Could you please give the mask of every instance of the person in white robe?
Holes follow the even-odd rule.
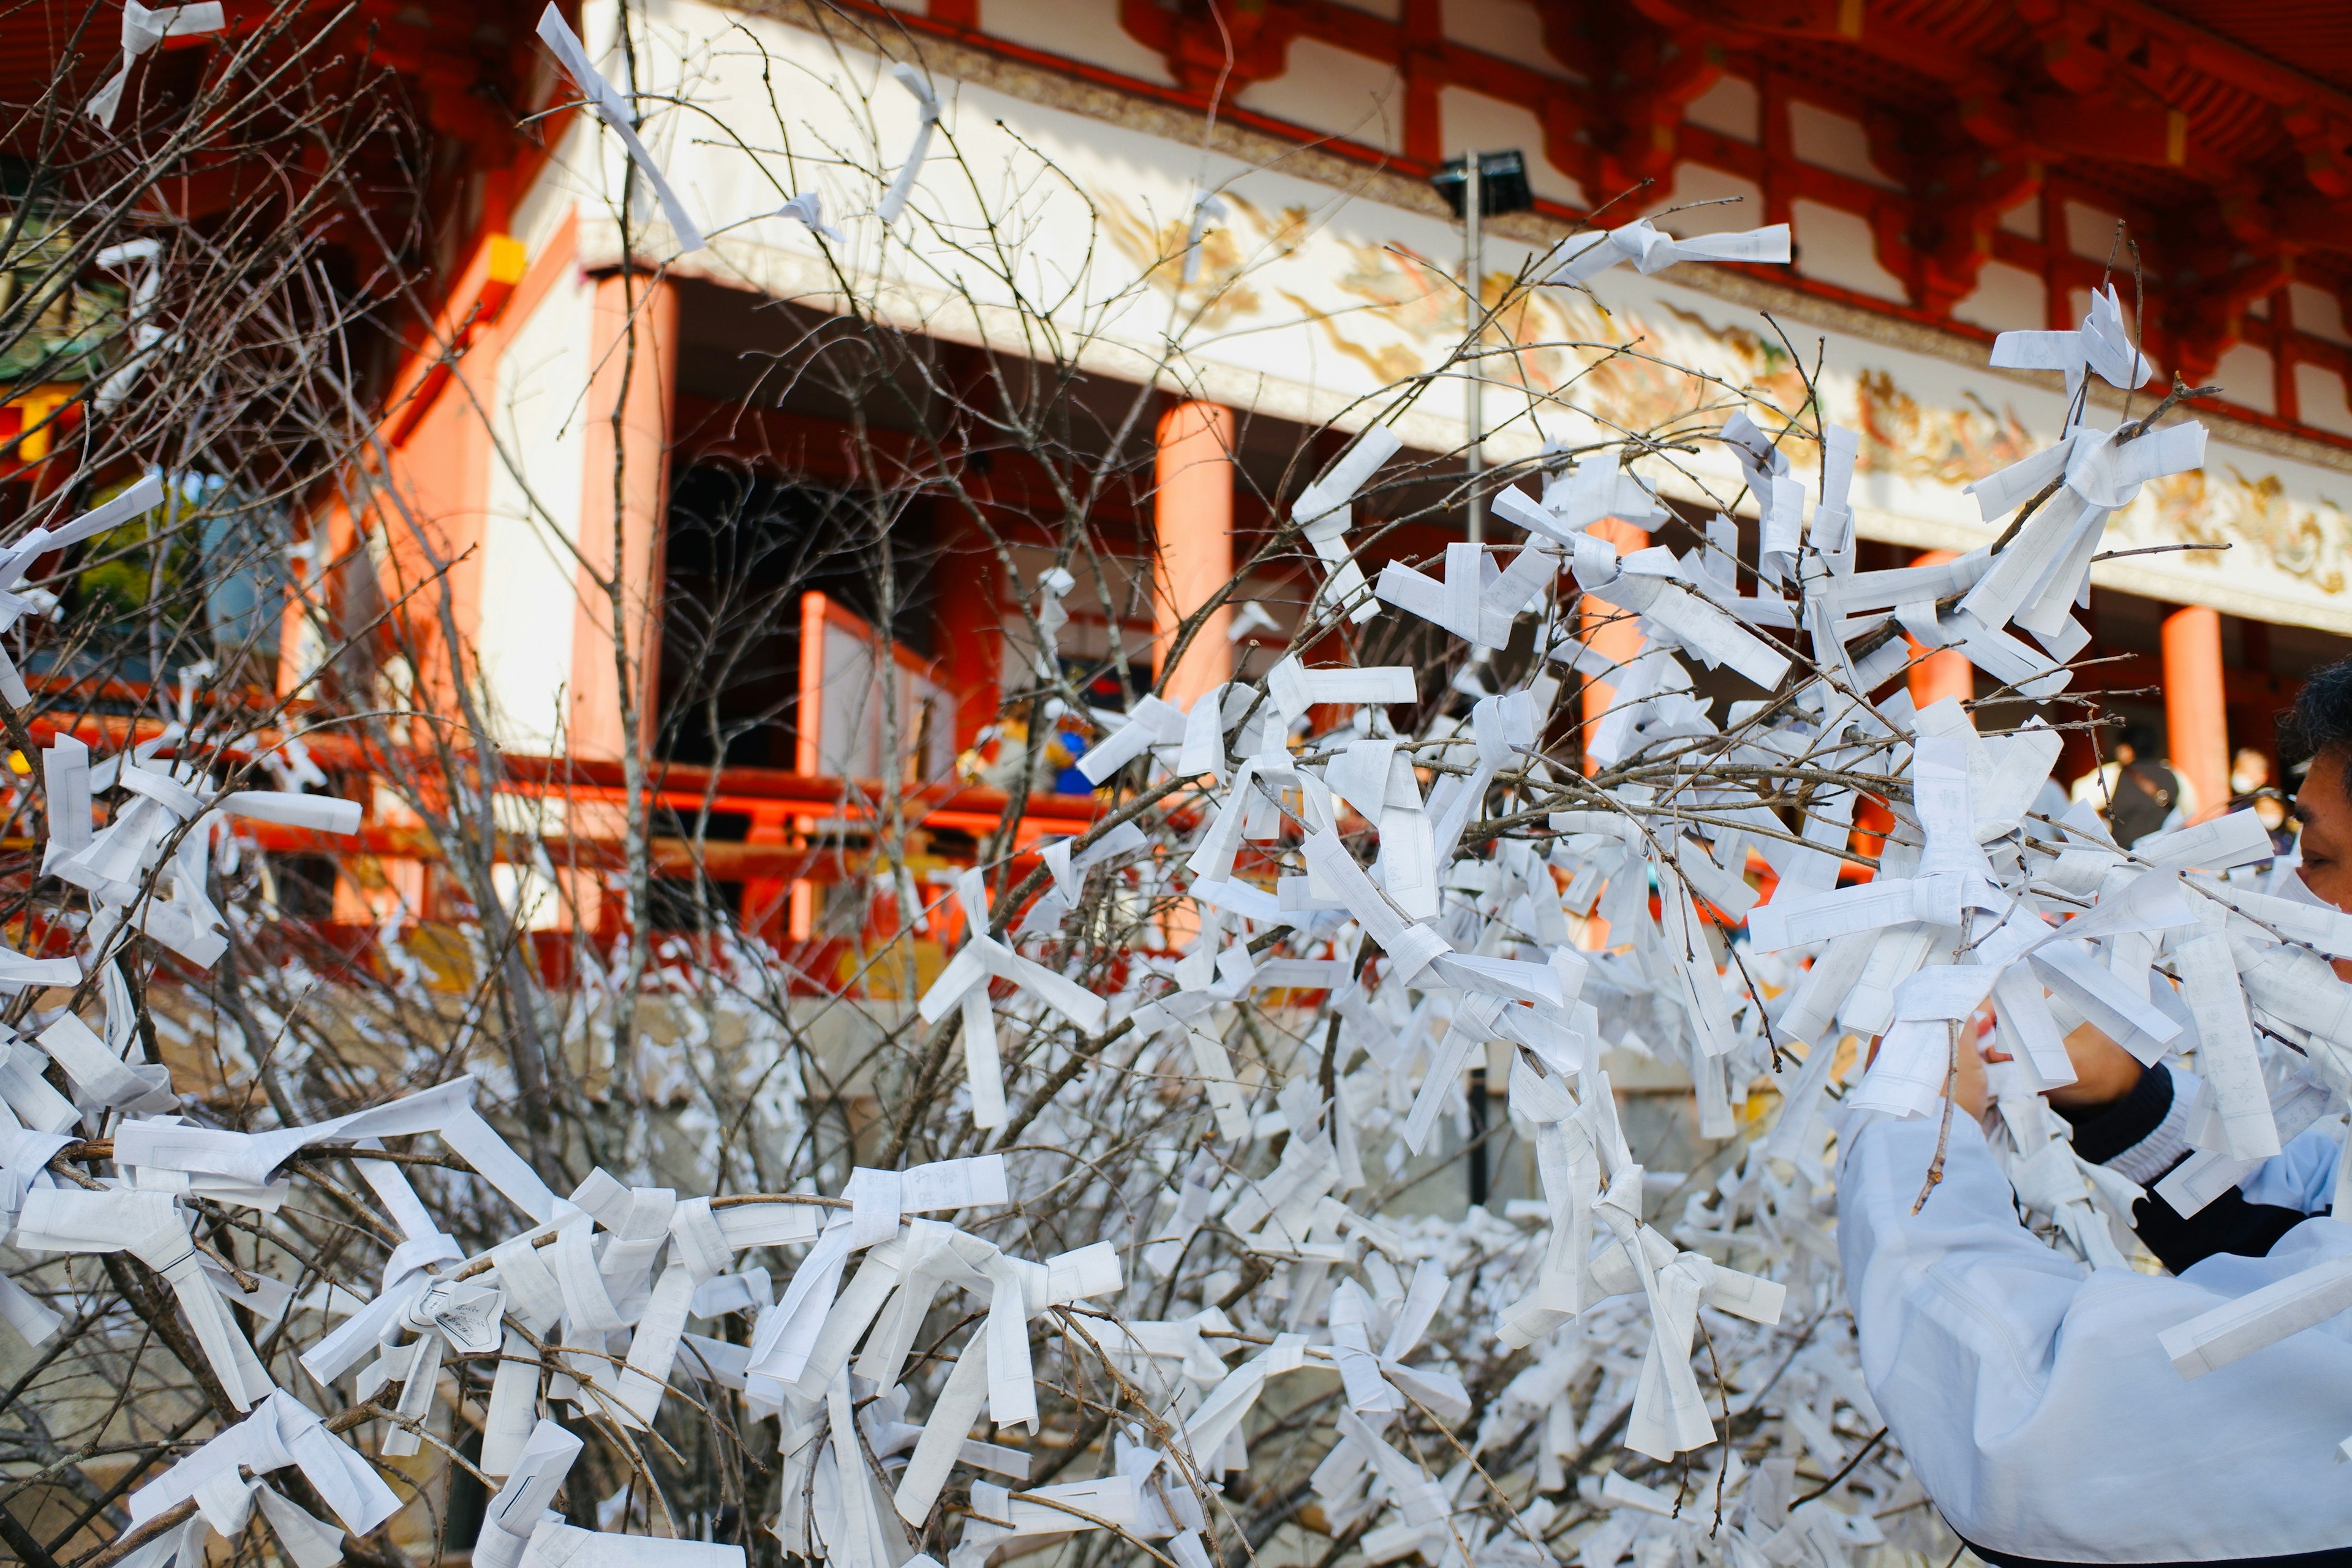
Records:
[[[2328,1568],[2352,1560],[2352,1312],[2332,1318],[2192,1379],[2178,1370],[2158,1340],[2163,1331],[2272,1283],[2352,1253],[2352,1226],[2331,1216],[2343,1124],[2326,1118],[2198,1214],[2185,1218],[2152,1191],[2132,1206],[2136,1232],[2166,1272],[2085,1267],[2030,1233],[1984,1130],[1984,1064],[1964,1049],[1939,1184],[1918,1201],[1938,1143],[1940,1119],[1852,1112],[1840,1129],[1839,1239],[1866,1380],[1886,1423],[1945,1519],[1982,1557],[2004,1568],[2023,1563],[2217,1563],[2285,1559]],[[2168,1064],[2147,1068],[2087,1025],[2067,1037],[2079,1081],[2049,1098],[2072,1125],[2075,1154],[2147,1189],[2184,1159],[2196,1077]],[[2315,899],[2352,910],[2352,660],[2308,682],[2295,718],[2314,763],[2297,801],[2303,884]]]

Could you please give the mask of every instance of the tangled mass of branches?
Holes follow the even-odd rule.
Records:
[[[1836,1122],[1861,1110],[1946,1118],[1964,1020],[1995,1005],[2000,1149],[2035,1227],[2089,1267],[2123,1259],[2134,1189],[2074,1158],[2034,1090],[2070,1076],[2061,1037],[2087,1020],[2145,1057],[2193,1055],[2208,1087],[2194,1157],[2166,1185],[2187,1214],[2352,1089],[2326,955],[2352,956],[2352,921],[2298,895],[2250,814],[2117,847],[2090,812],[2047,805],[2087,576],[2109,514],[2202,455],[2194,422],[2091,424],[2085,382],[2147,379],[2112,290],[2077,332],[2008,334],[1995,362],[2065,374],[2073,419],[2055,445],[1973,487],[1998,540],[1941,566],[1855,569],[1852,433],[1711,382],[1675,428],[1605,437],[1484,478],[1517,545],[1451,544],[1441,562],[1360,568],[1387,519],[1458,507],[1459,463],[1402,461],[1396,416],[1488,354],[1477,310],[1448,365],[1366,401],[1346,452],[1289,489],[1254,561],[1312,563],[1293,655],[1183,705],[1140,694],[1084,754],[1104,809],[1088,831],[1015,854],[1011,823],[921,908],[901,795],[875,800],[860,879],[953,955],[919,998],[789,996],[778,958],[705,902],[700,942],[582,951],[562,990],[526,962],[500,862],[549,858],[497,810],[490,722],[464,703],[426,748],[352,668],[382,637],[302,605],[330,637],[303,721],[367,736],[471,909],[469,984],[453,998],[389,937],[376,968],[339,964],[299,939],[284,868],[251,852],[242,821],[344,833],[360,816],[230,679],[278,622],[220,605],[329,494],[404,529],[347,350],[407,299],[403,234],[380,234],[382,273],[320,260],[331,215],[382,195],[325,177],[244,233],[172,224],[161,193],[196,164],[363,149],[397,124],[305,104],[267,51],[325,47],[280,18],[168,103],[52,96],[22,114],[42,150],[5,230],[13,352],[88,388],[55,423],[86,479],[40,497],[3,561],[15,831],[37,837],[12,879],[0,1193],[12,1262],[0,1281],[0,1538],[41,1568],[195,1568],[219,1549],[312,1567],[464,1552],[489,1568],[824,1558],[848,1568],[977,1567],[1031,1552],[1226,1568],[1259,1556],[1486,1568],[1700,1560],[1785,1568],[1949,1546],[1864,1385],[1832,1234]],[[918,145],[830,166],[884,210],[827,226],[814,195],[792,202],[839,286],[796,369],[868,408],[937,368],[883,309],[885,263],[964,269],[948,298],[1060,356],[1003,362],[949,404],[955,450],[1019,450],[1055,476],[1065,508],[1023,595],[1039,679],[1007,700],[1033,738],[1084,704],[1055,645],[1097,554],[1091,504],[1136,475],[1133,413],[1078,442],[1088,300],[1048,321],[1018,269],[921,201],[925,162],[971,170],[923,76],[900,68],[926,108]],[[1620,1122],[1612,1051],[1687,1073],[1710,1157],[1691,1174],[1645,1174]],[[1787,256],[1785,230],[1683,243],[1640,222],[1566,240],[1506,291],[1581,287],[1610,266]],[[1541,1199],[1440,1218],[1404,1202],[1434,1168],[1517,1138],[1533,1146]],[[854,506],[888,617],[897,495],[970,500],[956,461],[900,467]],[[1959,649],[2000,690],[1916,711],[1899,681],[1918,644]],[[1677,536],[1659,483],[1754,515],[1752,549],[1725,518],[1628,555],[1589,530],[1609,518]],[[75,734],[81,696],[120,675],[155,691],[148,724]],[[633,752],[625,889],[649,934],[647,757]],[[547,34],[573,85],[617,128],[635,119],[559,20]],[[634,130],[619,186],[654,181],[676,239],[700,238]],[[1745,490],[1716,495],[1692,453],[1728,448]],[[1508,1118],[1492,1126],[1470,1072],[1507,1072]],[[1639,652],[1603,658],[1591,628],[1632,626]],[[1181,312],[1154,378],[1181,384]],[[1171,670],[1225,593],[1179,628]],[[2245,1354],[2260,1321],[2195,1354]],[[458,651],[404,645],[410,675]],[[1759,695],[1710,699],[1727,669]]]

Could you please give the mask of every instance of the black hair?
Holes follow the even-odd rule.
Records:
[[[2292,766],[2331,752],[2352,754],[2352,658],[2346,658],[2313,672],[2305,680],[2292,709],[2280,715],[2277,725],[2278,744],[2282,759]]]
[[[2153,762],[2160,749],[2155,732],[2147,724],[2134,723],[2125,727],[2117,739],[2118,746],[2130,746],[2140,760]]]

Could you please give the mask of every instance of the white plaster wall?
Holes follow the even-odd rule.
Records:
[[[1791,152],[1800,161],[1884,187],[1895,189],[1895,184],[1871,158],[1867,132],[1860,121],[1800,100],[1792,100],[1787,104]]]
[[[2046,326],[2046,286],[2041,275],[1996,259],[1983,263],[1975,290],[1953,307],[1954,318],[1991,331],[2042,330]]]
[[[2348,404],[2345,379],[2334,371],[2311,363],[2299,363],[2294,367],[2298,413],[2304,423],[2341,435],[2352,436],[2352,404]]]
[[[2065,239],[2069,248],[2079,257],[2105,264],[2112,254],[2118,274],[2128,276],[2130,266],[2129,246],[2116,240],[2117,215],[2076,200],[2064,202]]]
[[[1756,86],[1747,79],[1726,72],[1706,91],[1685,105],[1685,119],[1688,122],[1745,142],[1757,143],[1760,133],[1760,99]]]
[[[1898,302],[1907,299],[1903,282],[1877,261],[1870,224],[1862,216],[1801,198],[1790,204],[1792,231],[1798,247],[1796,266],[1803,274],[1840,287]]]
[[[1442,17],[1444,34],[1450,41],[1505,58],[1529,68],[1581,81],[1582,75],[1560,62],[1547,49],[1541,19],[1533,0],[1443,0]]]
[[[1147,81],[1171,86],[1174,80],[1160,55],[1127,33],[1119,23],[1116,5],[1066,0],[982,0],[980,11],[981,25],[989,35],[1047,53],[1092,64]]]
[[[2341,301],[2336,294],[2302,282],[2290,282],[2289,291],[2294,328],[2302,331],[2336,343],[2352,344],[2352,334],[2347,334]]]
[[[2227,400],[2265,413],[2275,413],[2275,385],[2274,363],[2270,353],[2257,345],[2241,342],[2223,353],[2210,379],[2224,387]]]
[[[1691,206],[1658,219],[1658,226],[1680,237],[1761,227],[1765,210],[1760,186],[1742,176],[1693,163],[1682,163],[1675,170],[1674,190],[1660,207],[1684,206],[1695,203],[1720,204]]]
[[[564,223],[574,216],[577,206],[577,181],[566,171],[594,159],[596,137],[586,127],[575,124],[557,149],[552,168],[542,174],[516,203],[509,223],[512,235],[524,244],[527,259],[542,255]]]
[[[572,267],[548,291],[505,347],[490,396],[499,448],[493,458],[484,528],[481,626],[477,644],[480,682],[502,745],[523,752],[551,752],[560,748],[570,681],[577,599],[575,559],[570,547],[577,539],[584,475],[583,397],[589,376],[593,286]]]
[[[1585,205],[1581,184],[1552,164],[1545,155],[1545,141],[1541,121],[1530,110],[1455,86],[1442,89],[1440,101],[1445,147],[1450,157],[1469,150],[1496,151],[1515,148],[1523,151],[1529,185],[1537,196],[1579,206]]]
[[[1401,153],[1404,108],[1402,83],[1392,68],[1372,58],[1302,37],[1291,42],[1287,55],[1288,68],[1283,76],[1254,83],[1234,99],[1238,106],[1307,128],[1392,153]]]

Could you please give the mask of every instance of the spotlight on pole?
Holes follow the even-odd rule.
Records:
[[[1492,216],[1529,210],[1535,201],[1528,182],[1524,154],[1517,149],[1477,153],[1477,208],[1481,216]],[[1465,217],[1469,208],[1465,192],[1470,184],[1469,156],[1445,161],[1429,182],[1457,219]]]
[[[1465,226],[1465,287],[1476,305],[1472,324],[1472,336],[1482,345],[1485,336],[1481,219],[1527,210],[1534,205],[1523,153],[1517,150],[1470,153],[1442,164],[1430,183]],[[1478,353],[1472,353],[1465,368],[1466,439],[1465,448],[1465,521],[1466,537],[1473,542],[1482,541],[1484,510],[1477,483],[1482,468],[1484,379]]]

